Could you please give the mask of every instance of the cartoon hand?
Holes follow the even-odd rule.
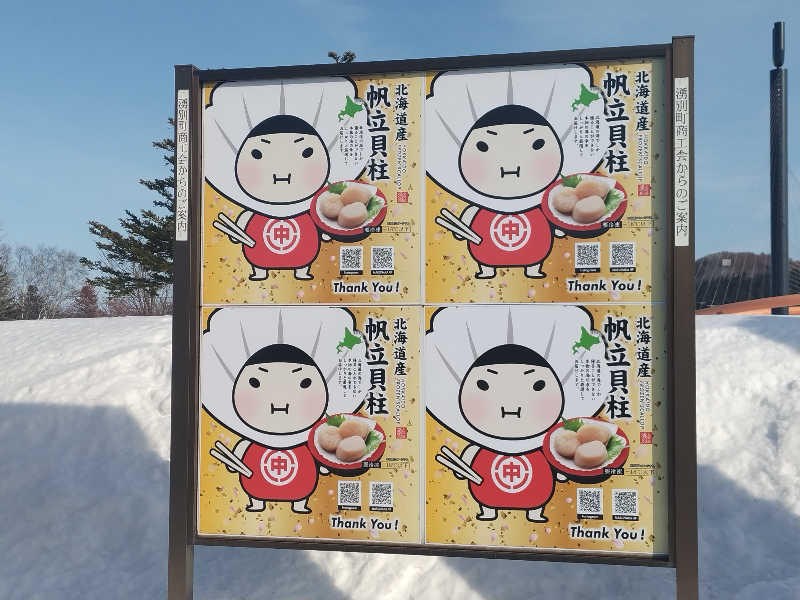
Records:
[[[326,233],[322,232],[321,234],[321,238],[322,240],[327,242],[332,240],[331,236]]]
[[[237,472],[231,467],[226,465],[226,469],[231,473]]]
[[[453,233],[453,237],[457,240],[461,241],[465,239],[464,237],[454,232]]]
[[[565,482],[568,481],[568,478],[563,474],[559,472],[556,472],[556,477],[557,481],[561,482]]]
[[[229,236],[229,241],[236,244],[241,244],[242,242],[236,238],[232,236]]]
[[[460,474],[460,473],[453,471],[453,475],[458,479],[462,480],[465,479],[465,476]]]
[[[553,232],[555,236],[556,237],[561,238],[566,237],[566,233],[560,229],[556,228],[555,228]]]

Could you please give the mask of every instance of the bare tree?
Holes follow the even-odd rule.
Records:
[[[21,318],[32,319],[54,318],[63,315],[65,310],[74,297],[75,292],[83,285],[86,277],[86,269],[81,266],[78,255],[73,252],[54,247],[40,246],[34,249],[28,246],[19,246],[14,249],[11,261],[11,270],[16,284],[18,304],[25,307],[26,300],[29,308]]]
[[[105,312],[110,316],[160,315],[171,314],[172,310],[172,286],[162,286],[158,288],[142,288],[134,289],[123,295],[110,295],[105,304]],[[132,263],[127,266],[132,277],[146,277],[145,269],[139,265]]]

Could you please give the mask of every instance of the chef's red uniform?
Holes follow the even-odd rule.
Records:
[[[316,488],[318,477],[317,465],[306,444],[287,449],[275,449],[267,448],[255,443],[250,443],[241,460],[254,473],[249,478],[240,473],[240,483],[245,492],[252,497],[264,500],[279,501],[294,501],[308,497]]]
[[[481,448],[476,455],[470,467],[484,479],[480,486],[470,480],[469,487],[474,498],[481,504],[489,507],[511,509],[530,509],[542,506],[551,498],[554,488],[554,474],[541,449],[519,455],[503,455]]]
[[[541,263],[551,250],[553,239],[551,227],[540,207],[536,206],[529,211],[511,214],[498,213],[485,209],[479,209],[469,227],[483,239],[480,244],[468,243],[469,252],[478,263],[494,267],[526,266]]]
[[[255,266],[268,269],[290,269],[308,266],[316,257],[320,247],[320,238],[318,230],[307,211],[294,217],[283,219],[279,219],[257,214],[252,215],[245,228],[245,232],[256,242],[253,248],[243,244],[244,254],[249,263]]]

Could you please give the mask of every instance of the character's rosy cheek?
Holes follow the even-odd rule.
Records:
[[[250,424],[259,423],[264,413],[264,402],[257,391],[248,387],[243,386],[236,391],[235,402],[236,410],[244,421]]]
[[[531,167],[537,181],[541,181],[548,182],[554,178],[558,173],[561,162],[561,154],[557,151],[554,152],[550,151],[542,150],[535,153],[532,160]]]
[[[261,186],[264,180],[265,172],[262,166],[250,161],[244,161],[237,164],[237,175],[241,186],[247,191],[256,190]]]
[[[462,174],[466,182],[476,188],[480,189],[490,182],[491,176],[494,170],[487,157],[483,155],[471,154],[462,154],[460,163]]]
[[[479,428],[487,424],[490,413],[492,402],[486,393],[483,392],[477,391],[466,391],[462,393],[461,400],[461,404],[463,412],[468,421]]]
[[[314,390],[313,386],[307,390],[301,391],[293,402],[292,405],[297,407],[298,415],[300,415],[304,425],[312,424],[320,415],[323,411],[326,403],[324,390]]]
[[[551,426],[557,420],[561,413],[562,407],[562,398],[559,391],[542,391],[540,392],[535,392],[532,409],[532,415],[535,422],[537,431],[543,430]]]
[[[299,178],[305,186],[317,188],[323,184],[328,171],[328,163],[324,156],[317,158],[315,157],[302,160],[299,167]]]

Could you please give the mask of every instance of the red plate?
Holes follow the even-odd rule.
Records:
[[[626,461],[629,453],[630,445],[629,441],[622,429],[617,426],[615,434],[623,438],[626,445],[618,455],[612,460],[605,463],[594,469],[583,469],[576,466],[570,459],[566,459],[560,456],[551,446],[551,438],[554,433],[563,427],[565,422],[561,421],[549,429],[543,440],[542,449],[548,461],[557,469],[563,473],[579,478],[590,478],[604,476],[604,468],[614,468],[621,467]],[[592,421],[608,426],[614,424],[599,418],[587,417],[579,417],[584,423]]]
[[[388,203],[385,196],[381,190],[372,184],[358,180],[348,180],[339,182],[333,182],[316,193],[311,202],[310,211],[310,215],[316,226],[335,239],[350,241],[355,241],[368,237],[369,233],[365,231],[365,227],[375,227],[380,225],[386,216]],[[359,227],[347,229],[340,227],[336,221],[326,217],[319,211],[318,204],[318,198],[324,193],[328,191],[330,185],[336,183],[357,183],[377,188],[375,194],[382,199],[384,204],[380,211],[371,219],[368,220]]]
[[[325,416],[312,427],[309,433],[308,442],[308,446],[310,451],[316,460],[328,468],[339,471],[355,470],[362,469],[362,462],[371,462],[380,460],[385,450],[386,444],[386,437],[385,433],[379,424],[373,420],[363,416],[351,413],[340,413],[331,416],[336,416],[341,415],[360,419],[374,423],[373,429],[381,434],[383,439],[375,451],[355,462],[347,463],[338,462],[332,454],[318,447],[316,443],[316,432],[321,425],[327,423],[327,417]]]
[[[613,212],[605,215],[600,220],[587,224],[580,224],[564,220],[564,215],[551,206],[550,195],[553,190],[561,185],[563,178],[553,182],[544,193],[541,204],[541,208],[546,218],[556,227],[577,237],[592,237],[604,233],[608,228],[605,224],[621,220],[627,206],[627,195],[623,186],[616,179],[614,188],[623,194],[623,199]],[[599,173],[577,173],[576,175],[585,175],[607,179],[614,179]]]

